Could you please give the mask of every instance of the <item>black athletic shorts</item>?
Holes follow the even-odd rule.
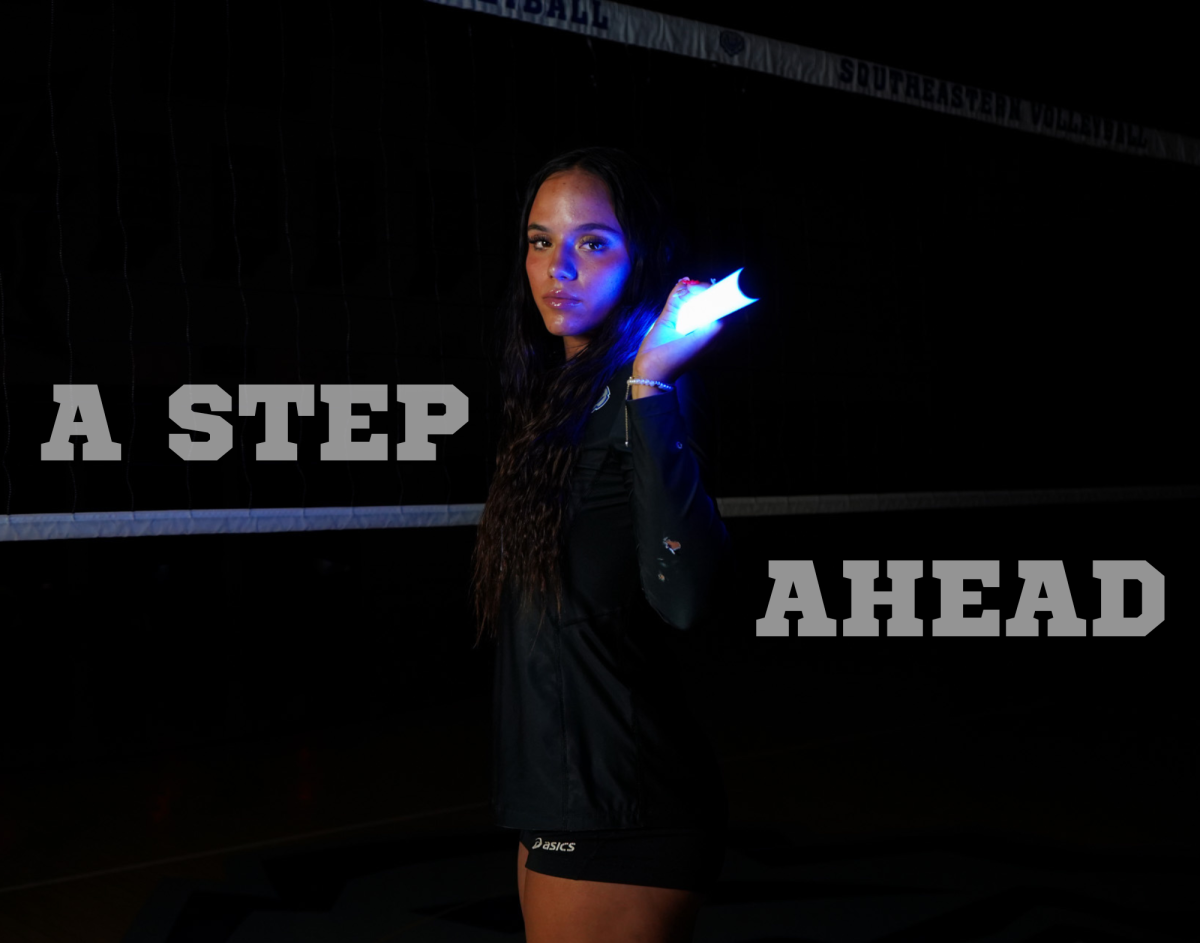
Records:
[[[718,826],[707,828],[645,828],[581,831],[521,830],[519,839],[529,852],[526,862],[528,870],[563,878],[681,889],[695,891],[708,897],[719,875],[724,861],[726,838],[724,830]]]

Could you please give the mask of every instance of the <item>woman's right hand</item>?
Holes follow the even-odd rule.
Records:
[[[689,364],[723,328],[723,321],[719,319],[687,334],[681,334],[675,329],[679,313],[687,299],[712,288],[712,284],[684,277],[680,279],[669,295],[662,311],[643,340],[634,362],[633,376],[671,383],[686,370]],[[650,395],[658,391],[653,387],[639,385],[634,388],[634,397]]]

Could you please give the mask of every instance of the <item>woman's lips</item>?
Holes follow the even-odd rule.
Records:
[[[550,307],[557,309],[569,308],[581,305],[581,300],[573,296],[565,295],[545,295],[543,298],[546,304]]]

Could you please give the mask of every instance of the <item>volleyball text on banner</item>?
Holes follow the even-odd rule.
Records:
[[[606,0],[568,0],[428,0],[443,6],[487,13],[598,38],[744,68],[808,84],[855,93],[1110,150],[1200,165],[1200,140],[1101,116],[836,54]]]

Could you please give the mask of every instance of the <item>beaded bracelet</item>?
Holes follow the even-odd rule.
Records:
[[[632,384],[647,385],[654,386],[665,391],[671,391],[675,388],[673,386],[664,382],[650,379],[636,378],[631,376],[627,381],[627,399],[632,391],[628,389]]]
[[[626,402],[632,397],[632,386],[635,384],[653,386],[667,392],[674,390],[674,386],[661,381],[642,378],[636,378],[631,376],[627,381],[627,389]],[[629,427],[628,410],[626,406],[625,413],[626,438],[625,445],[629,446]]]

